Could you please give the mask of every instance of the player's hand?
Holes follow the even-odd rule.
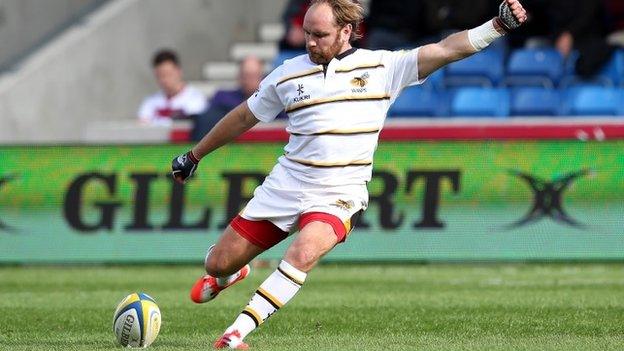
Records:
[[[199,160],[193,155],[192,150],[182,155],[175,157],[172,161],[172,175],[175,180],[183,185],[187,179],[191,177],[194,173],[197,167]]]
[[[523,24],[527,19],[527,15],[526,11],[523,7],[519,0],[503,0],[499,7],[499,14],[497,18],[497,22],[504,30],[508,32],[517,28]]]

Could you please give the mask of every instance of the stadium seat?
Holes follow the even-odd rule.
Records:
[[[282,50],[284,51],[279,51],[277,55],[273,60],[272,64],[273,68],[275,68],[279,66],[286,60],[306,53],[305,51],[293,50]]]
[[[492,87],[498,85],[503,78],[504,68],[504,51],[499,49],[487,49],[474,55],[459,61],[452,63],[445,68],[445,85],[449,87],[456,86],[473,86]]]
[[[428,76],[426,80],[421,86],[427,89],[432,89],[437,91],[441,91],[445,89],[444,84],[444,69],[439,69],[437,70]]]
[[[624,113],[623,103],[622,99],[624,96],[623,90],[609,87],[587,85],[582,86],[576,86],[569,88],[565,91],[565,96],[562,113],[563,114],[574,116],[609,116],[618,115]]]
[[[516,116],[555,116],[559,114],[560,106],[560,94],[559,90],[549,89],[538,87],[524,87],[511,90],[511,101],[510,114]]]
[[[612,82],[614,86],[619,86],[624,84],[624,50],[620,49],[614,52],[611,58],[607,63],[602,69],[598,75],[607,78]]]
[[[519,49],[512,52],[507,63],[505,85],[526,86],[541,86],[551,88],[559,84],[564,72],[564,62],[560,53],[554,49],[542,48],[534,49]]]
[[[505,117],[509,116],[510,108],[510,101],[509,90],[502,88],[482,88],[468,87],[458,89],[452,94],[451,103],[451,115],[456,116],[477,116]]]
[[[595,76],[588,78],[583,78],[577,75],[575,71],[575,66],[578,59],[578,52],[573,52],[566,61],[565,75],[561,83],[561,87],[564,88],[571,87],[575,85],[586,85],[584,84],[600,85],[608,87],[624,85],[624,50],[620,49],[615,51],[610,59],[600,71]]]
[[[434,90],[425,88],[421,86],[411,86],[403,90],[391,107],[388,114],[389,117],[428,116],[434,117],[439,115],[441,103],[439,93]]]

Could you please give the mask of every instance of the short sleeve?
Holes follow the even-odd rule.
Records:
[[[410,85],[421,84],[425,80],[420,80],[418,74],[418,48],[410,50],[405,50],[389,52],[385,53],[383,60],[388,69],[391,74],[391,76],[388,82],[388,88],[394,98],[404,88]]]
[[[144,99],[143,100],[138,111],[138,116],[141,121],[145,122],[149,122],[154,119],[154,115],[153,111],[154,109],[151,103],[151,99],[148,97]]]
[[[248,98],[247,102],[250,110],[257,119],[263,122],[269,122],[275,119],[276,117],[285,107],[278,94],[276,87],[277,81],[281,75],[281,66],[273,71],[261,81],[258,91]]]

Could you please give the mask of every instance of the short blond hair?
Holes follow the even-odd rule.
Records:
[[[364,18],[364,9],[358,1],[354,0],[311,0],[310,6],[320,4],[326,4],[331,7],[335,19],[336,25],[341,28],[350,23],[352,27],[352,32],[349,41],[353,41],[362,38],[360,31],[360,26]]]

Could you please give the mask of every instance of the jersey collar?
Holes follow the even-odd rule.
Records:
[[[354,47],[351,47],[351,48],[336,56],[335,55],[335,59],[340,60],[341,60],[346,57],[353,53],[358,49]]]

